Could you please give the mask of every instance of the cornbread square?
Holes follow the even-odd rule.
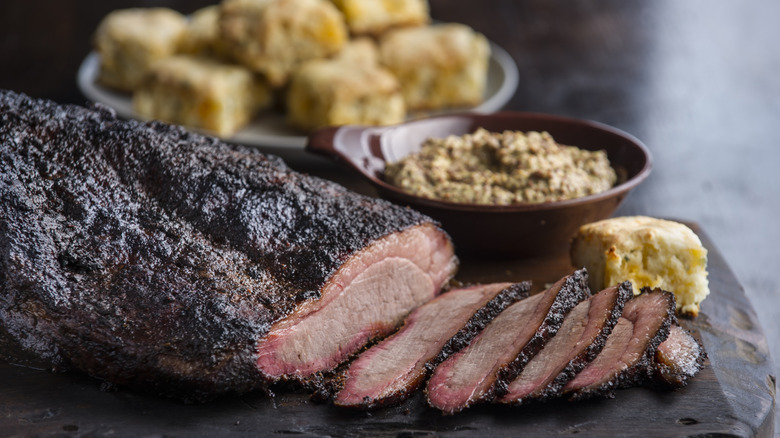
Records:
[[[481,34],[462,24],[440,24],[431,26],[397,29],[389,32],[382,37],[380,43],[380,61],[400,80],[408,110],[436,109],[475,105],[482,102],[487,80],[487,74],[490,49],[487,39]]]
[[[369,67],[379,67],[379,56],[378,47],[373,39],[366,37],[359,37],[349,41],[333,58],[339,60],[355,64],[360,64]]]
[[[426,0],[331,0],[341,11],[344,15],[350,32],[355,35],[370,35],[377,36],[391,28],[411,26],[419,26],[428,24],[430,20],[428,4]]]
[[[98,80],[103,85],[123,91],[132,91],[137,87],[144,75],[155,62],[173,55],[178,49],[187,26],[187,20],[182,14],[167,8],[133,8],[116,10],[110,13],[101,21],[94,35],[95,50],[100,54],[100,64]]]
[[[287,98],[288,121],[292,125],[307,132],[324,126],[350,124],[373,125],[383,125],[399,123],[405,119],[406,111],[399,83],[391,73],[371,60],[377,58],[372,53],[372,43],[366,40],[352,42],[334,59],[315,60],[307,62],[293,74],[288,91]]]
[[[571,259],[574,266],[584,266],[588,269],[591,287],[594,291],[629,280],[633,286],[636,295],[642,287],[660,288],[671,292],[675,295],[678,314],[698,315],[701,303],[709,294],[707,275],[707,251],[696,234],[685,225],[671,221],[642,216],[633,216],[608,219],[582,226],[573,240],[571,251]]]
[[[256,74],[241,66],[222,63],[216,60],[188,55],[177,55],[156,63],[145,77],[133,96],[133,108],[140,116],[207,130],[221,136],[229,136],[249,122],[257,110],[270,106],[271,98],[270,88]]]
[[[221,11],[219,24],[221,37],[235,59],[250,68],[265,75],[272,86],[280,87],[286,84],[291,73],[302,63],[309,60],[327,57],[341,50],[348,38],[348,33],[343,16],[334,5],[327,0],[224,0],[221,4]]]
[[[222,42],[219,33],[219,24],[220,10],[219,5],[213,5],[196,10],[191,14],[189,22],[180,45],[180,53],[219,57],[222,58],[227,58],[227,50]]]

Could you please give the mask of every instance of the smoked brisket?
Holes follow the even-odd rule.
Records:
[[[660,344],[654,355],[653,378],[648,385],[652,386],[656,385],[662,388],[671,389],[682,387],[702,369],[706,354],[703,347],[695,337],[679,325],[672,325],[667,339]]]
[[[398,332],[361,354],[349,367],[344,376],[344,386],[334,399],[334,404],[345,407],[368,409],[395,404],[407,398],[420,386],[430,370],[447,357],[463,348],[498,314],[509,305],[529,296],[530,282],[516,283],[498,283],[474,286],[453,290],[439,296],[413,311]]]
[[[426,392],[429,404],[447,414],[458,412],[474,404],[491,401],[505,392],[507,383],[511,381],[556,332],[570,310],[589,295],[586,270],[582,269],[558,281],[547,290],[511,305],[497,316],[469,345],[437,366],[428,383]]]
[[[557,333],[533,359],[528,362],[518,377],[509,384],[508,393],[497,400],[502,403],[520,404],[535,400],[543,400],[558,396],[560,389],[600,352],[613,328],[622,314],[624,304],[632,295],[631,283],[626,282],[598,292],[587,300],[582,302],[569,312]]]
[[[161,123],[122,121],[104,107],[63,106],[0,90],[0,326],[28,350],[53,363],[72,366],[97,377],[167,395],[196,399],[254,390],[267,381],[285,377],[300,378],[336,366],[372,338],[387,334],[414,308],[434,297],[454,272],[457,264],[449,237],[428,218],[409,209],[353,193],[336,184],[292,171],[280,159]],[[318,326],[309,317],[325,312],[340,323]],[[317,351],[301,351],[303,360],[295,359],[295,341],[305,349],[316,340]],[[349,338],[345,346],[338,345],[340,337]]]
[[[633,298],[626,303],[621,317],[608,338],[604,347],[597,357],[564,386],[563,392],[575,400],[597,397],[613,397],[615,389],[645,385],[654,371],[654,358],[657,348],[668,336],[671,327],[675,321],[675,302],[673,294],[659,289],[651,290],[644,288],[641,294]]]

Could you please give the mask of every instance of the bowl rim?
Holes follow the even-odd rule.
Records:
[[[653,159],[646,145],[636,137],[622,130],[603,123],[591,120],[537,112],[513,111],[501,111],[487,114],[465,112],[432,116],[387,126],[344,125],[324,128],[314,132],[309,136],[306,148],[307,151],[326,155],[343,161],[367,179],[389,198],[406,202],[410,205],[417,205],[455,212],[474,212],[502,214],[524,212],[545,211],[575,207],[584,204],[593,203],[618,196],[631,190],[648,177],[653,167]],[[635,175],[603,192],[576,198],[549,202],[502,205],[462,203],[429,198],[411,194],[387,182],[379,175],[374,174],[354,161],[360,157],[346,156],[332,144],[347,130],[365,131],[375,135],[381,136],[393,131],[417,124],[442,119],[464,118],[479,124],[479,121],[494,118],[527,119],[532,120],[536,119],[551,122],[576,125],[589,129],[595,129],[621,138],[641,153],[644,160],[642,167]],[[387,162],[384,156],[371,155],[373,157]],[[361,141],[368,141],[366,136],[361,136]]]

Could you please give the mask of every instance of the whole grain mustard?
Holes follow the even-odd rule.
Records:
[[[385,171],[385,177],[388,182],[414,195],[458,203],[508,205],[527,203],[538,203],[572,199],[606,191],[617,182],[616,171],[611,167],[605,151],[590,151],[557,143],[549,133],[532,131],[526,133],[518,131],[491,132],[480,127],[474,133],[443,138],[429,138],[423,144],[420,151],[394,163],[389,163]]]

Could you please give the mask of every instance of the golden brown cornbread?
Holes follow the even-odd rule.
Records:
[[[221,4],[219,27],[221,37],[235,59],[253,70],[264,74],[272,86],[279,87],[285,85],[291,73],[305,61],[326,57],[339,51],[347,41],[348,33],[343,16],[333,4],[326,0],[224,0]]]
[[[373,39],[366,37],[361,37],[350,40],[339,53],[333,56],[333,59],[344,61],[355,64],[360,64],[369,67],[379,66],[379,56],[378,47]]]
[[[380,60],[400,81],[408,110],[435,109],[476,105],[482,102],[487,81],[488,62],[490,54],[490,47],[486,38],[465,25],[452,23],[392,30],[382,37],[380,43]]]
[[[219,20],[220,10],[219,5],[214,5],[202,8],[192,13],[186,30],[180,45],[180,53],[201,55],[218,57],[222,58],[227,57],[227,50],[224,46],[219,34]]]
[[[358,40],[350,43],[335,59],[317,60],[309,61],[293,74],[287,96],[288,119],[291,125],[303,130],[310,131],[324,126],[350,124],[383,125],[403,122],[406,114],[399,83],[391,73],[376,63],[375,48],[369,40]]]
[[[188,55],[177,55],[156,63],[145,77],[133,96],[134,110],[143,117],[204,129],[221,136],[229,136],[249,122],[256,111],[269,105],[271,100],[271,94],[269,88],[262,79],[245,67],[222,63],[216,60]]]
[[[571,259],[574,266],[583,266],[588,269],[591,290],[600,290],[627,280],[632,283],[636,295],[642,287],[660,288],[674,293],[678,312],[694,316],[699,313],[701,303],[709,294],[707,275],[707,250],[703,247],[699,238],[689,227],[677,222],[642,216],[630,216],[608,219],[582,226],[572,242]]]
[[[123,91],[132,91],[139,83],[144,75],[155,62],[173,55],[178,49],[187,26],[187,19],[181,14],[168,8],[133,8],[116,10],[108,14],[100,23],[94,35],[95,50],[100,54],[100,64],[98,80],[103,85]]]
[[[408,26],[418,26],[427,24],[430,20],[428,4],[426,0],[331,0],[341,11],[344,15],[350,32],[356,35],[372,35],[376,36],[392,28]]]

